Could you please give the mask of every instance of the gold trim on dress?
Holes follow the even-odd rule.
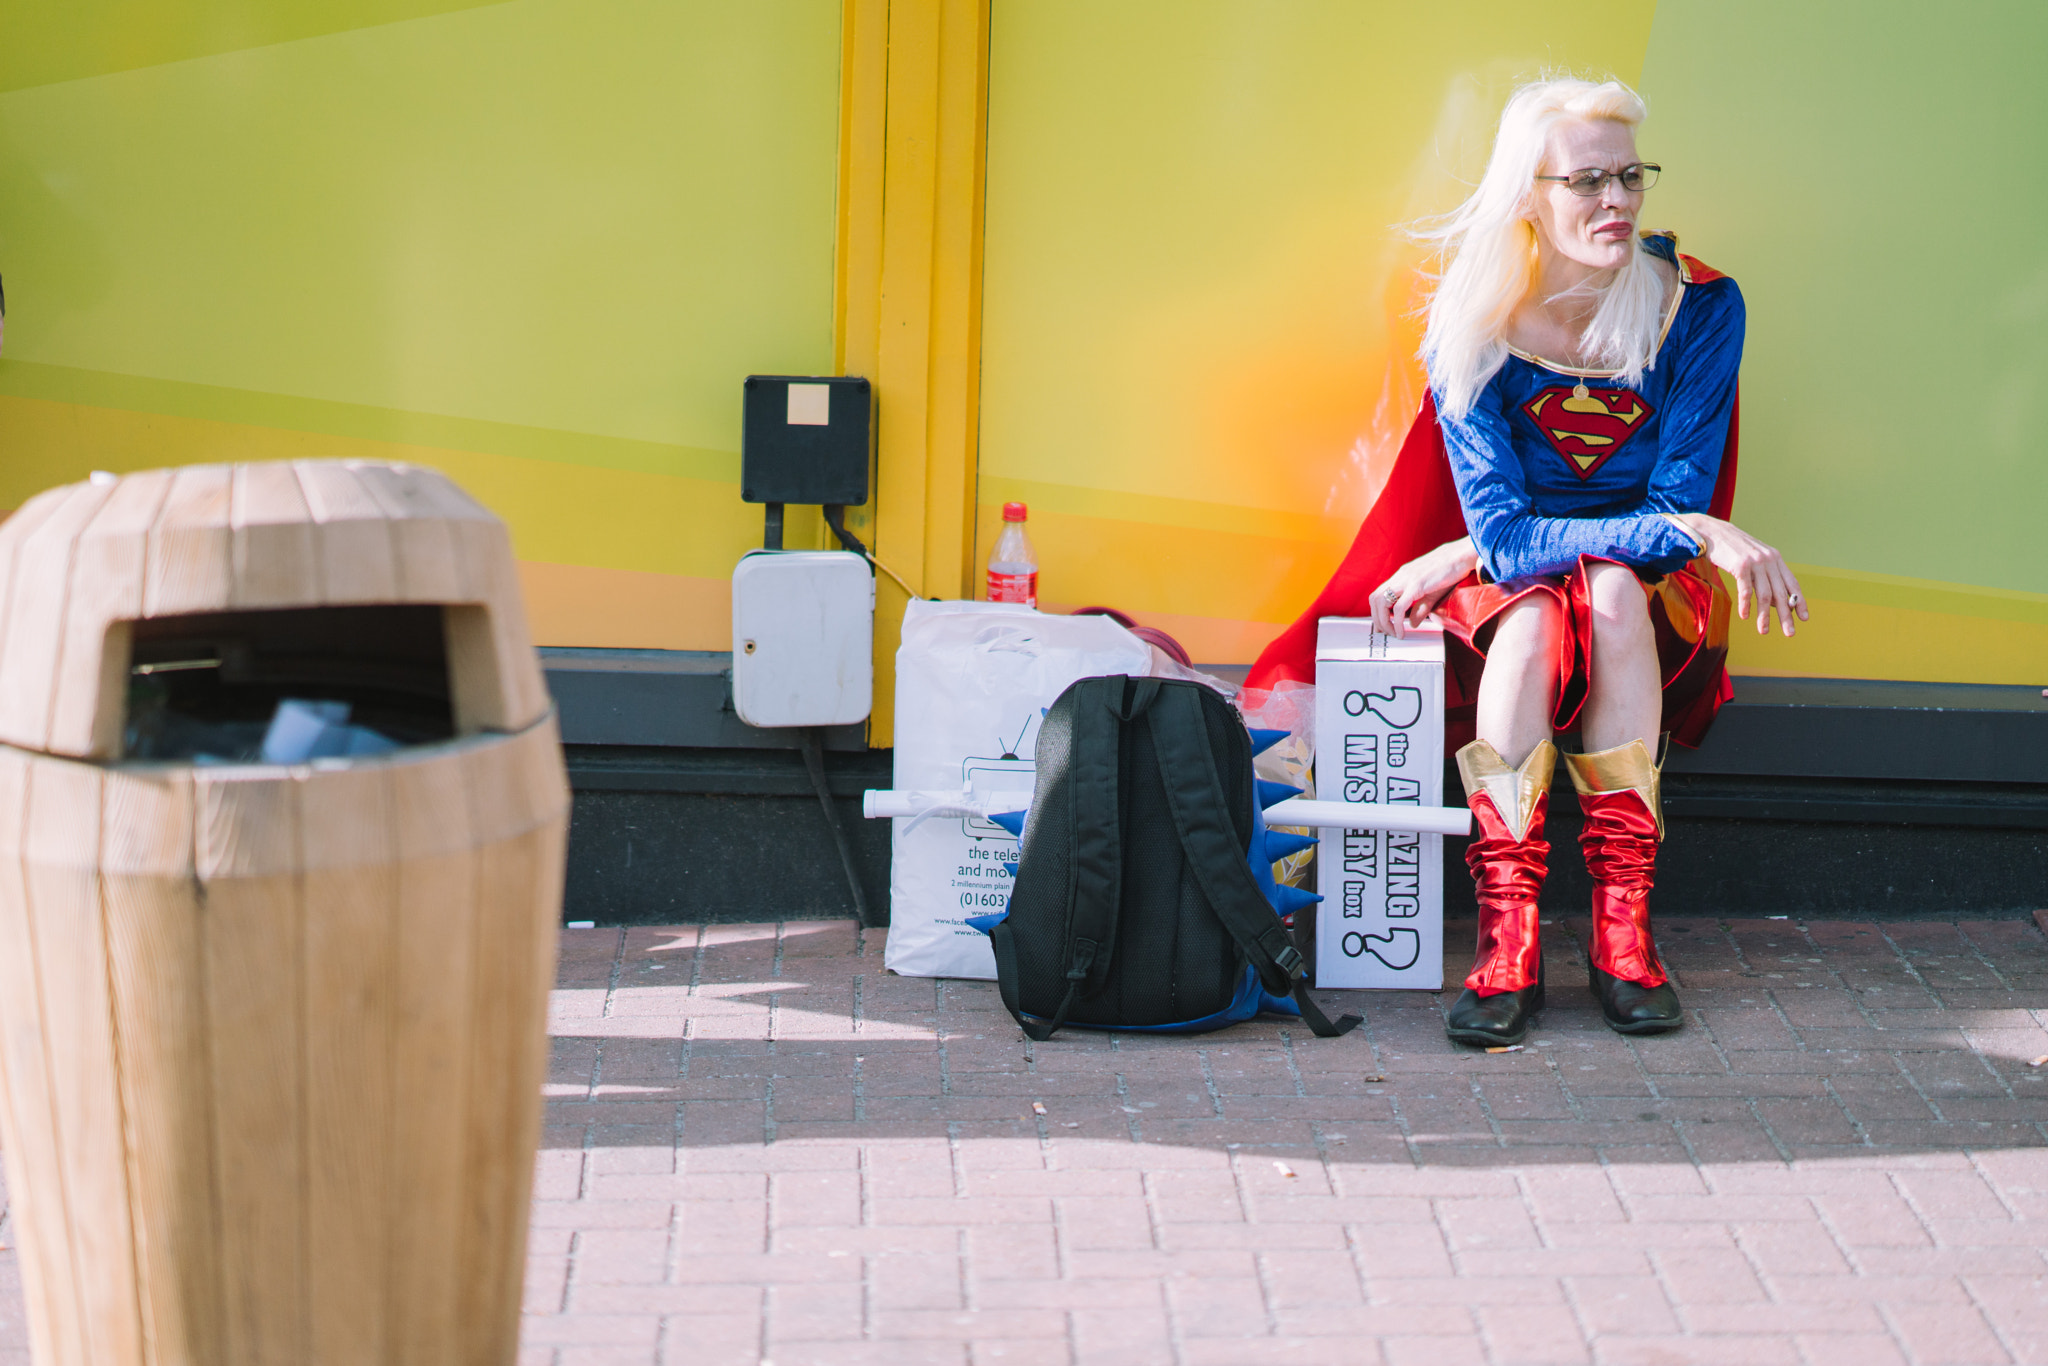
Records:
[[[1525,838],[1539,800],[1550,788],[1559,751],[1549,739],[1541,740],[1519,768],[1510,767],[1490,742],[1478,739],[1458,750],[1456,760],[1469,800],[1483,794],[1488,797],[1517,842]]]
[[[1706,553],[1707,547],[1702,539],[1679,515],[1671,513],[1663,513],[1662,515],[1685,534],[1695,545],[1695,559]]]
[[[1663,839],[1665,829],[1661,805],[1661,765],[1653,760],[1650,752],[1640,740],[1632,740],[1624,745],[1593,753],[1563,754],[1562,758],[1576,791],[1583,795],[1600,795],[1633,790],[1641,797],[1655,819],[1658,839]]]
[[[1652,358],[1653,363],[1674,323],[1687,290],[1694,282],[1682,256],[1677,255],[1678,239],[1676,233],[1667,230],[1643,231],[1640,238],[1660,237],[1670,239],[1680,282],[1661,326]],[[1510,354],[1555,373],[1572,377],[1614,379],[1624,373],[1617,369],[1602,370],[1564,365],[1522,350],[1509,343],[1503,342]]]

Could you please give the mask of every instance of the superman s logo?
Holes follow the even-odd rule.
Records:
[[[1583,386],[1553,386],[1540,391],[1521,407],[1549,443],[1567,461],[1575,474],[1583,481],[1621,449],[1644,425],[1655,410],[1635,391],[1624,389],[1588,390]]]

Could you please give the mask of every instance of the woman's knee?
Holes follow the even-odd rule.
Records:
[[[1565,630],[1563,605],[1555,594],[1540,591],[1528,594],[1511,604],[1499,617],[1486,655],[1490,663],[1498,657],[1504,663],[1512,662],[1539,661],[1547,667],[1551,666]]]
[[[1606,636],[1618,642],[1647,640],[1650,635],[1647,595],[1643,583],[1633,570],[1621,565],[1600,563],[1588,567],[1588,596],[1590,600],[1593,632],[1596,643]]]

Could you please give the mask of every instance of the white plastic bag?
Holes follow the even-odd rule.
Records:
[[[1089,676],[1148,673],[1152,648],[1106,616],[1055,616],[1010,604],[912,601],[906,611],[896,669],[896,725],[893,786],[900,791],[1029,792],[1035,782],[1034,749],[1043,712],[1074,681]],[[993,979],[997,973],[988,937],[965,923],[966,917],[1002,911],[1012,883],[1003,863],[1018,859],[1018,841],[997,825],[968,815],[894,821],[891,916],[884,966],[902,975]]]

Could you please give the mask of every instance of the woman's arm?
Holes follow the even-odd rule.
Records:
[[[1511,440],[1508,416],[1490,388],[1463,419],[1439,418],[1447,454],[1469,531],[1480,559],[1494,579],[1505,582],[1537,575],[1565,573],[1585,555],[1654,569],[1675,569],[1699,553],[1695,539],[1649,504],[1621,515],[1582,518],[1541,516],[1534,511]]]
[[[1746,307],[1734,280],[1728,279],[1695,288],[1704,292],[1692,301],[1697,305],[1683,348],[1674,348],[1665,409],[1660,422],[1658,460],[1650,482],[1643,511],[1679,514],[1708,511],[1724,455],[1734,406],[1746,327]]]
[[[1797,579],[1778,550],[1741,531],[1737,526],[1702,512],[1670,514],[1671,520],[1682,524],[1700,540],[1702,551],[1712,563],[1736,579],[1738,617],[1748,620],[1752,603],[1756,605],[1756,630],[1760,635],[1768,632],[1771,613],[1775,608],[1785,636],[1795,635],[1794,614],[1802,621],[1810,618]]]
[[[1684,351],[1674,359],[1675,369],[1661,433],[1660,459],[1652,478],[1647,505],[1697,538],[1701,553],[1736,581],[1738,615],[1747,621],[1754,603],[1758,634],[1767,633],[1774,610],[1785,635],[1794,635],[1793,616],[1805,621],[1809,615],[1797,581],[1779,551],[1708,512],[1726,446],[1733,409],[1746,320],[1744,303],[1734,280],[1715,284]]]
[[[1405,564],[1374,591],[1369,612],[1375,628],[1401,638],[1409,626],[1418,625],[1436,609],[1446,595],[1478,566],[1478,555],[1469,536],[1438,547]]]

